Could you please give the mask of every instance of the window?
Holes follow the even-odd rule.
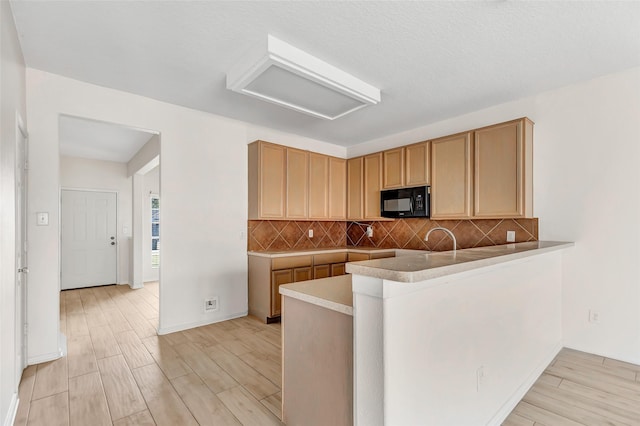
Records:
[[[152,194],[151,199],[151,264],[152,268],[159,268],[159,250],[160,246],[159,231],[159,200],[158,196],[153,196]]]

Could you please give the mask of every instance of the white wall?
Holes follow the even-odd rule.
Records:
[[[16,232],[15,204],[16,140],[17,122],[16,114],[19,114],[26,125],[25,92],[25,67],[9,3],[1,0],[0,5],[0,422],[5,425],[11,424],[15,412],[17,400],[17,384],[15,379],[17,371],[16,358],[15,283],[16,263],[15,254]]]
[[[60,184],[61,188],[114,191],[118,192],[117,205],[118,203],[117,220],[118,265],[117,284],[125,284],[129,283],[130,259],[130,242],[132,226],[132,180],[127,173],[127,164],[115,162],[61,156],[60,161]]]
[[[357,426],[392,425],[499,425],[515,406],[562,347],[561,304],[562,252],[551,252],[478,269],[415,283],[402,283],[353,275],[354,305],[354,387],[356,399],[355,416]],[[361,321],[360,316],[373,317],[380,325],[373,328],[369,321]],[[478,387],[478,371],[482,367],[484,377]]]
[[[151,194],[159,195],[160,191],[159,172],[159,167],[156,167],[144,175],[143,194],[144,192],[143,215],[143,241],[142,243],[144,252],[143,261],[143,279],[145,282],[152,281],[157,281],[159,278],[159,268],[151,268]]]
[[[31,299],[30,322],[30,357],[37,357],[57,350],[59,270],[59,239],[58,212],[59,206],[58,115],[62,113],[157,131],[161,139],[162,265],[160,273],[160,331],[166,333],[247,313],[247,269],[246,248],[247,204],[247,143],[259,136],[261,131],[245,123],[123,92],[93,85],[33,69],[27,69],[27,91],[30,139],[30,211],[50,211],[50,227],[30,227],[29,246],[38,248],[32,254],[31,292],[39,297]],[[327,154],[346,156],[346,150],[327,143],[269,130],[268,136],[275,141],[294,140],[308,149]],[[219,296],[220,311],[208,314],[203,313],[204,299],[211,296]]]
[[[640,247],[637,242],[640,234],[640,67],[504,104],[350,148],[348,153],[350,157],[525,116],[534,120],[534,215],[539,218],[540,239],[576,241],[576,248],[565,254],[563,300],[563,338],[566,346],[640,364]],[[596,325],[587,321],[590,308],[600,312],[601,322]]]

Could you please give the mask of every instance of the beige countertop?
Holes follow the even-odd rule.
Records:
[[[310,303],[352,316],[353,314],[353,296],[351,282],[351,275],[342,275],[334,277],[312,280],[283,285],[279,287],[280,294]]]
[[[393,281],[412,283],[471,270],[528,257],[574,246],[573,242],[534,241],[501,245],[442,252],[435,252],[391,258],[347,263],[346,268],[347,273]]]
[[[308,255],[330,253],[350,252],[353,253],[376,253],[393,252],[397,255],[401,254],[406,255],[413,252],[418,253],[428,253],[427,251],[417,250],[395,249],[387,249],[363,247],[346,246],[342,247],[327,248],[305,249],[296,249],[277,251],[247,251],[249,256],[269,257],[271,258],[292,256],[301,255]]]
[[[284,296],[291,297],[348,315],[353,315],[353,299],[351,274],[355,274],[401,282],[417,282],[507,262],[562,249],[572,247],[575,243],[565,242],[535,241],[477,248],[465,249],[456,251],[436,252],[399,256],[399,257],[347,263],[347,275],[280,285],[279,292]],[[336,252],[340,249],[328,249]],[[315,253],[316,250],[304,253]],[[321,253],[328,252],[321,249]]]

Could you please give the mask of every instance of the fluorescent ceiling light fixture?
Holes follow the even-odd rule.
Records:
[[[232,69],[227,74],[227,88],[239,93],[245,94],[317,117],[332,120],[367,106],[376,104],[381,101],[380,90],[346,72],[268,34],[266,44],[255,49],[249,53]]]

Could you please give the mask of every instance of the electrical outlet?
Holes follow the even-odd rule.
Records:
[[[309,229],[308,232],[308,236],[309,238],[313,238],[314,233],[313,230],[314,229]]]
[[[217,296],[212,298],[206,299],[204,301],[204,312],[210,312],[217,311],[219,308],[218,298]]]
[[[506,242],[515,242],[515,231],[507,231],[506,234]]]
[[[483,386],[484,386],[485,382],[486,375],[484,366],[481,365],[477,370],[476,372],[477,384],[477,391],[479,392]]]
[[[372,238],[373,236],[373,230],[372,226],[367,226],[366,233],[367,237]]]
[[[593,310],[589,310],[589,322],[598,324],[599,322],[600,324],[600,315],[598,311]]]

